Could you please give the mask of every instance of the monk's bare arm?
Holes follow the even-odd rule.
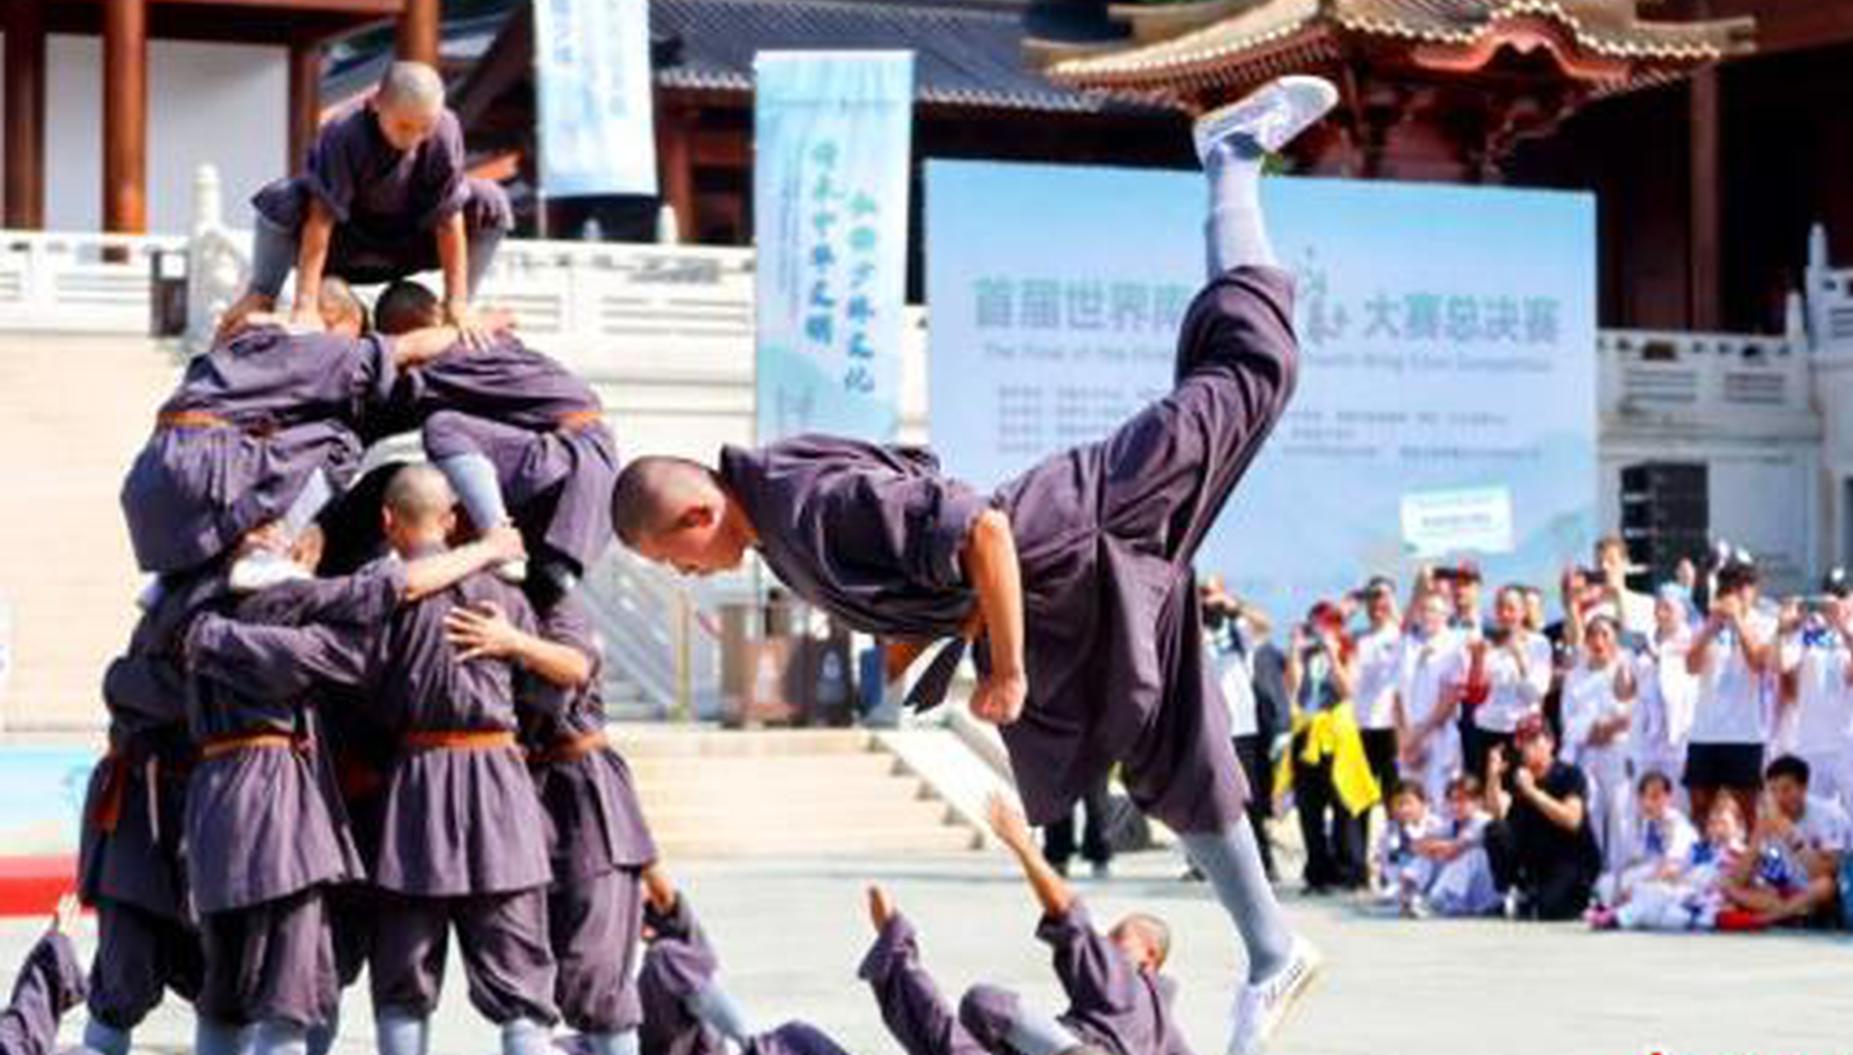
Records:
[[[482,538],[439,554],[410,561],[406,565],[402,600],[415,601],[441,591],[477,572],[509,560],[518,559],[526,554],[519,530],[504,526],[489,530]]]
[[[1065,916],[1073,905],[1074,895],[1069,886],[1048,863],[1036,845],[1024,816],[1001,795],[993,794],[987,804],[988,820],[993,833],[1018,861],[1030,886],[1045,914],[1052,917]]]
[[[300,229],[296,276],[296,289],[292,315],[296,322],[320,321],[319,302],[322,280],[335,222],[335,216],[324,203],[311,196],[307,214]]]
[[[962,556],[966,577],[978,596],[978,608],[989,640],[990,673],[973,696],[972,709],[979,718],[1005,725],[1019,718],[1027,695],[1024,655],[1024,620],[1022,584],[1014,537],[1008,517],[1001,510],[989,509],[978,516],[968,536]]]

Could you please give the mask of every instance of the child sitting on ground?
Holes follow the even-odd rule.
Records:
[[[1714,929],[1725,902],[1724,885],[1745,854],[1742,814],[1735,798],[1721,795],[1715,802],[1706,820],[1704,839],[1693,844],[1678,867],[1635,879],[1628,888],[1626,898],[1609,913],[1592,921],[1599,927],[1616,927],[1621,929],[1686,931]]]
[[[1615,858],[1619,863],[1617,870],[1598,882],[1598,896],[1602,904],[1591,913],[1598,916],[1627,902],[1636,886],[1643,882],[1676,879],[1688,866],[1691,852],[1699,837],[1690,822],[1673,804],[1673,787],[1670,778],[1655,770],[1641,776],[1636,787],[1637,814]]]
[[[1443,822],[1430,811],[1426,793],[1420,783],[1406,779],[1397,783],[1389,799],[1390,822],[1382,834],[1373,857],[1373,892],[1380,905],[1395,907],[1404,917],[1416,917],[1425,914],[1425,896],[1438,871],[1439,861],[1420,852],[1419,845],[1442,835],[1445,829]]]
[[[1442,916],[1457,917],[1486,915],[1499,909],[1502,904],[1483,843],[1488,817],[1482,807],[1483,793],[1480,781],[1470,774],[1455,775],[1446,786],[1448,817],[1439,832],[1417,843],[1417,852],[1434,864],[1435,872],[1422,906],[1427,911]]]

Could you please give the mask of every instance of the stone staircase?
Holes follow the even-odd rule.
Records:
[[[105,662],[122,648],[135,619],[134,595],[141,586],[117,500],[122,477],[152,426],[155,411],[178,375],[178,361],[165,347],[146,338],[114,335],[63,335],[0,333],[0,540],[0,601],[11,629],[5,642],[12,670],[0,689],[0,732],[94,728],[105,720],[98,689]]]
[[[794,856],[971,850],[980,845],[979,835],[872,733],[859,730],[720,730],[709,726],[621,725],[612,728],[614,740],[632,767],[647,816],[666,860],[709,857]]]

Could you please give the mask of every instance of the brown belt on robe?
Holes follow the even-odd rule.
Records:
[[[595,409],[584,409],[565,412],[559,416],[558,424],[561,431],[577,431],[601,423],[603,419],[603,412]]]
[[[157,751],[131,752],[112,745],[106,752],[100,764],[105,767],[104,783],[86,819],[94,829],[112,834],[119,826],[129,781],[138,764],[143,766],[148,787],[151,830],[158,836],[160,830],[158,812],[159,794],[157,785],[163,765],[178,777],[185,777],[192,768],[190,763],[176,760],[164,761]]]
[[[287,749],[307,752],[311,747],[311,741],[306,738],[278,732],[257,732],[245,734],[234,734],[207,739],[202,745],[200,751],[202,759],[214,759],[245,750],[271,749],[276,750]]]
[[[561,738],[543,748],[532,750],[528,753],[528,764],[533,767],[577,761],[607,747],[610,741],[603,729]]]
[[[420,751],[431,750],[470,751],[503,749],[516,747],[516,740],[513,732],[504,730],[413,730],[405,733],[401,739],[402,746],[409,750]]]
[[[183,428],[204,429],[233,428],[233,424],[227,419],[211,412],[198,410],[179,410],[158,413],[156,421],[158,429],[179,429]]]

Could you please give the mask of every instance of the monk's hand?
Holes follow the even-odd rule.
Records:
[[[975,717],[999,726],[1012,724],[1020,718],[1027,700],[1027,678],[1020,672],[994,671],[980,678],[971,698],[970,710]]]
[[[81,902],[75,893],[66,893],[61,896],[56,904],[49,928],[50,932],[69,935],[73,932],[81,909]]]
[[[506,617],[499,606],[492,602],[484,602],[475,608],[462,607],[452,608],[445,616],[446,641],[457,651],[457,662],[461,663],[480,658],[502,658],[512,655],[519,649],[521,633]]]
[[[641,874],[646,897],[656,911],[665,916],[674,911],[678,897],[676,888],[672,880],[659,863],[651,863]]]
[[[492,336],[490,326],[469,302],[451,301],[445,305],[445,321],[457,330],[461,342],[471,350],[480,350],[488,346]]]
[[[896,913],[896,908],[890,895],[880,885],[871,884],[867,889],[868,908],[872,925],[878,933],[885,929],[889,921]]]
[[[298,302],[294,307],[286,325],[289,330],[295,333],[325,333],[326,325],[316,304]]]
[[[1033,841],[1027,821],[1023,813],[1001,792],[992,792],[987,801],[987,821],[994,835],[1006,846],[1014,850],[1023,851],[1032,847]]]
[[[525,544],[519,530],[511,525],[504,524],[485,531],[481,538],[492,563],[496,564],[521,559],[526,556]]]

